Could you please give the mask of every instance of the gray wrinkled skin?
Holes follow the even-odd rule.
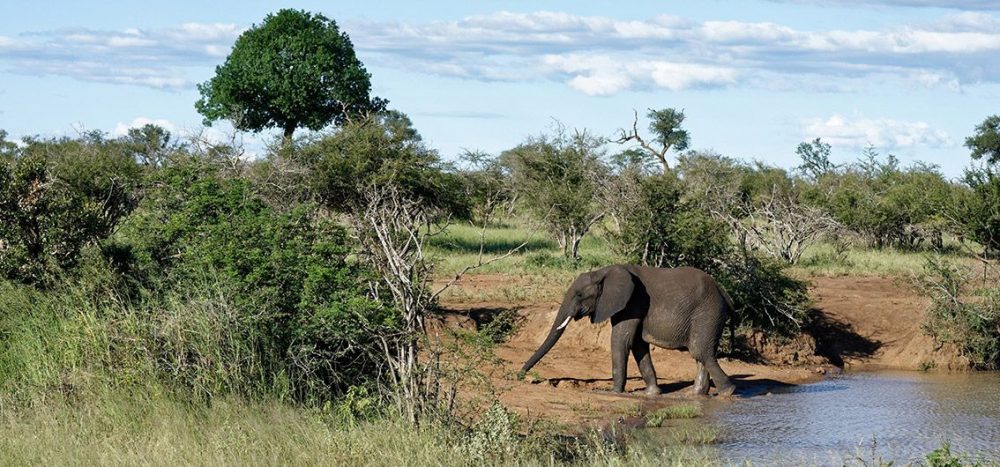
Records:
[[[580,274],[567,291],[547,338],[521,369],[522,374],[531,369],[556,343],[570,321],[590,316],[592,323],[600,323],[610,318],[612,325],[611,347],[613,391],[623,392],[626,379],[627,359],[630,352],[637,363],[649,394],[660,394],[649,350],[651,344],[662,348],[687,350],[696,361],[698,369],[693,390],[697,394],[708,394],[710,377],[721,395],[731,395],[736,388],[717,362],[716,351],[727,316],[732,310],[732,303],[725,291],[707,273],[695,268],[659,268],[617,265]]]

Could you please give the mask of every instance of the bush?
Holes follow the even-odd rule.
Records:
[[[342,212],[356,212],[367,207],[362,195],[370,185],[399,187],[403,196],[460,218],[470,218],[469,200],[465,198],[463,181],[455,174],[446,170],[447,166],[441,162],[437,152],[427,147],[406,116],[398,112],[387,112],[374,118],[347,124],[336,131],[307,142],[292,156],[309,171],[308,187],[318,200],[329,208]]]
[[[182,298],[187,301],[225,300],[232,313],[232,331],[253,344],[268,379],[274,384],[286,378],[299,398],[326,397],[378,376],[380,370],[377,357],[382,351],[377,340],[380,332],[390,332],[398,325],[396,315],[369,295],[364,280],[371,273],[349,259],[353,253],[345,229],[321,218],[316,207],[305,203],[280,214],[267,206],[246,180],[223,178],[209,161],[191,158],[177,161],[156,175],[154,185],[139,212],[125,226],[118,248],[132,258],[131,279],[145,287],[176,294],[202,282],[218,283],[210,295],[200,295],[198,289]]]
[[[1000,253],[1000,175],[989,170],[971,170],[966,172],[966,181],[973,190],[963,198],[959,209],[962,228],[968,237],[984,246],[989,253]]]
[[[606,168],[601,160],[603,140],[595,137],[584,131],[568,135],[560,125],[553,136],[542,136],[529,139],[517,147],[504,152],[500,157],[500,163],[510,174],[510,181],[517,196],[536,217],[545,224],[560,246],[564,255],[574,260],[580,260],[579,247],[580,243],[591,227],[603,217],[603,209],[598,202],[599,182]]]
[[[975,291],[970,268],[948,263],[930,256],[926,263],[924,273],[915,279],[919,290],[932,300],[923,328],[925,332],[935,338],[938,342],[955,344],[977,369],[997,369],[1000,365],[1000,287],[992,286]],[[974,295],[968,298],[970,290]]]
[[[0,278],[46,287],[55,284],[61,275],[77,266],[83,248],[110,236],[124,217],[134,209],[138,202],[141,172],[128,150],[120,142],[107,140],[100,133],[92,133],[77,139],[29,140],[23,149],[10,149],[8,155],[0,160]]]

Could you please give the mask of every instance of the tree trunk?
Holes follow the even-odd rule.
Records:
[[[286,124],[283,130],[282,148],[287,149],[291,147],[293,140],[293,136],[296,126],[293,122],[289,124]]]

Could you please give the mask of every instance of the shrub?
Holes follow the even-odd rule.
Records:
[[[995,369],[1000,365],[1000,287],[993,286],[975,290],[971,278],[971,272],[969,268],[945,262],[932,256],[926,261],[924,273],[916,279],[916,286],[932,300],[922,329],[941,343],[954,343],[976,368]],[[971,288],[974,296],[968,297]]]
[[[77,139],[28,140],[23,149],[10,149],[8,156],[0,159],[0,277],[45,287],[53,285],[61,275],[77,266],[82,249],[111,235],[123,218],[133,210],[138,203],[141,173],[137,164],[121,143],[107,140],[100,133],[91,133]]]
[[[579,246],[582,239],[594,224],[603,217],[604,211],[598,203],[598,182],[606,169],[601,161],[603,140],[595,137],[584,131],[567,135],[564,128],[558,127],[555,135],[531,138],[517,147],[503,153],[500,157],[500,162],[510,173],[510,181],[517,195],[531,212],[545,224],[560,246],[565,256],[575,260],[580,260]]]
[[[371,273],[349,259],[353,253],[345,229],[321,218],[316,207],[305,203],[280,214],[267,206],[246,180],[222,178],[212,163],[196,158],[178,161],[157,174],[155,182],[140,212],[126,224],[119,247],[134,259],[133,280],[153,289],[180,291],[199,283],[217,281],[219,289],[210,296],[195,295],[183,298],[189,301],[217,298],[226,300],[232,309],[233,331],[252,343],[270,380],[288,379],[299,398],[326,397],[377,376],[380,370],[376,356],[383,350],[377,344],[378,332],[390,332],[397,325],[394,313],[369,296],[364,280]]]
[[[437,152],[427,147],[406,116],[398,112],[386,112],[373,118],[347,124],[333,133],[321,136],[303,145],[293,156],[309,171],[309,187],[318,200],[329,208],[342,212],[357,212],[367,207],[363,195],[368,187],[391,185],[401,190],[401,195],[460,218],[469,218],[469,200],[465,198],[463,181],[441,162]]]
[[[1000,175],[990,170],[968,170],[966,174],[966,182],[972,187],[972,192],[963,197],[961,205],[958,209],[963,231],[970,238],[981,244],[991,253],[1000,252]]]

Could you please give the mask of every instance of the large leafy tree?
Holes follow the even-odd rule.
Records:
[[[967,138],[965,144],[971,151],[971,157],[978,160],[984,158],[991,164],[1000,163],[1000,115],[993,115],[985,119],[980,125],[975,128],[976,133],[972,136]]]
[[[370,75],[356,56],[348,35],[340,31],[336,23],[320,14],[314,14],[299,10],[284,9],[266,17],[262,24],[253,26],[239,37],[225,63],[217,67],[215,77],[198,86],[202,97],[194,104],[208,124],[219,119],[230,119],[236,128],[255,132],[270,128],[281,128],[287,144],[296,129],[302,127],[318,130],[331,123],[341,124],[353,115],[383,110],[386,100],[370,96]]]

